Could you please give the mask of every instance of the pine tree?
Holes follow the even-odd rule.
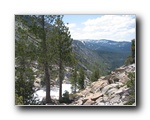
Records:
[[[84,84],[85,74],[83,68],[80,68],[79,72],[78,85],[80,90],[84,89]]]
[[[77,72],[77,68],[75,67],[73,72],[71,80],[72,88],[73,93],[76,93],[77,86],[78,76]]]
[[[40,51],[41,49],[41,53],[39,50],[38,58],[39,56],[39,62],[43,65],[44,69],[44,72],[46,84],[46,103],[47,103],[51,102],[50,91],[50,70],[49,68],[53,61],[53,56],[55,55],[54,50],[53,52],[54,46],[52,44],[53,40],[52,38],[54,37],[52,33],[52,32],[54,28],[53,24],[55,20],[56,16],[46,15],[41,15],[37,16],[32,16],[34,17],[33,21],[32,26],[29,27],[32,29],[30,29],[34,34],[36,38],[40,40],[39,49]]]
[[[127,60],[125,62],[126,65],[135,63],[135,40],[134,38],[131,42],[131,55],[127,57]]]
[[[133,39],[132,42],[131,46],[132,58],[133,59],[132,63],[135,63],[135,39]]]
[[[91,80],[93,82],[98,80],[100,76],[100,72],[99,69],[97,69],[92,73],[90,81]]]
[[[58,16],[55,23],[55,27],[54,34],[56,34],[55,37],[55,41],[56,41],[54,46],[56,46],[56,50],[57,49],[55,53],[57,56],[57,61],[59,68],[59,99],[61,102],[62,98],[62,82],[64,74],[63,72],[64,70],[64,66],[66,65],[70,65],[74,60],[73,61],[72,47],[72,41],[71,36],[69,30],[65,25],[62,20],[63,18],[63,16]]]
[[[54,47],[52,44],[53,39],[51,38],[54,38],[52,32],[54,27],[53,24],[55,20],[56,16],[46,15],[24,15],[26,16],[21,16],[22,20],[22,22],[21,26],[22,28],[22,24],[26,26],[24,27],[23,25],[23,29],[26,30],[25,35],[32,44],[34,46],[28,46],[25,50],[25,51],[29,49],[29,48],[31,49],[35,48],[33,53],[32,51],[30,55],[31,56],[36,59],[35,60],[34,62],[38,62],[38,65],[42,66],[43,68],[46,81],[46,101],[47,103],[51,102],[50,93],[50,72],[49,68],[53,61],[53,56],[55,55],[54,50],[53,52]]]
[[[31,67],[31,65],[34,59],[34,55],[30,55],[34,53],[34,47],[33,43],[29,40],[27,34],[26,35],[27,31],[25,28],[24,30],[25,26],[25,25],[23,21],[22,20],[22,16],[16,16],[15,21],[15,104],[25,104],[23,105],[33,104],[33,92],[34,92],[32,88],[33,88],[34,75],[33,71]]]

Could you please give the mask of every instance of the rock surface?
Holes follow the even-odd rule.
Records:
[[[135,64],[134,64],[127,66],[123,66],[111,72],[111,74],[106,76],[101,77],[98,81],[94,82],[89,86],[86,87],[85,90],[83,90],[78,93],[77,94],[76,99],[69,105],[87,105],[104,106],[109,105],[118,106],[122,106],[126,104],[128,102],[129,98],[129,88],[127,88],[126,82],[129,80],[128,75],[129,72],[135,72]],[[135,106],[135,102],[133,105]]]

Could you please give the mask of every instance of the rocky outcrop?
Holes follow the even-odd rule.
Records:
[[[77,94],[74,101],[70,104],[73,105],[97,105],[101,106],[112,105],[118,106],[126,105],[127,102],[128,104],[130,94],[129,93],[129,89],[126,84],[127,81],[129,80],[128,75],[129,72],[135,72],[135,64],[134,64],[127,66],[123,66],[113,71],[112,71],[110,75],[101,77],[98,81],[94,82],[89,86],[86,87],[85,90],[83,90],[78,93]],[[135,102],[133,105],[135,106]]]

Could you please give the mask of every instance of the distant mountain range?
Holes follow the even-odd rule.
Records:
[[[118,42],[110,40],[103,39],[99,40],[91,40],[87,39],[89,40],[73,40],[73,45],[72,43],[73,49],[73,51],[75,54],[76,59],[78,60],[80,65],[81,65],[86,69],[88,69],[92,71],[96,68],[98,68],[102,71],[100,72],[105,75],[106,74],[110,71],[114,70],[115,68],[119,67],[124,64],[124,63],[126,59],[131,53],[130,46],[131,48],[131,42],[120,41]]]

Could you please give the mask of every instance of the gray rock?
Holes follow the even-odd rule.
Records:
[[[121,73],[125,71],[125,68],[120,68],[122,67],[118,68],[114,71],[117,72]]]
[[[106,96],[104,96],[103,99],[104,102],[107,102],[108,101],[108,97]]]
[[[86,105],[93,105],[95,102],[89,99],[83,104]]]
[[[114,87],[118,88],[120,86],[118,84],[114,83],[113,84],[109,84],[114,88]]]
[[[104,80],[98,80],[100,81],[93,82],[91,85],[91,90],[89,90],[93,93],[98,92],[100,92],[101,89],[108,84],[108,81]]]
[[[129,92],[127,91],[125,91],[122,96],[129,96]]]
[[[115,94],[124,94],[122,93],[129,89],[125,88],[128,86],[124,86],[122,87],[117,91],[116,92]]]
[[[118,94],[122,94],[124,92],[122,91],[124,90],[120,89],[114,93],[117,95]]]
[[[88,96],[90,93],[90,89],[91,91],[90,87],[87,87],[87,88],[79,93],[77,93],[77,95],[81,96],[85,97],[83,96]]]
[[[121,98],[122,99],[126,98],[125,97],[124,94]]]
[[[103,97],[99,97],[96,101],[96,103],[99,103],[103,101]]]
[[[109,96],[110,96],[116,93],[117,90],[118,92],[118,89],[117,88],[113,88],[109,90],[108,90],[106,94]]]
[[[124,102],[122,102],[124,106],[128,101],[123,101]]]
[[[81,101],[80,99],[77,104],[80,105],[84,104],[83,103],[82,99]]]
[[[112,104],[115,106],[116,106],[120,105],[117,103]]]
[[[117,83],[119,88],[124,86],[125,85],[121,82],[116,82],[116,85]]]
[[[96,100],[100,97],[104,95],[103,94],[98,92],[99,93],[95,93],[91,98],[91,100],[95,101]]]
[[[98,104],[98,105],[103,106],[106,104],[102,102],[101,102],[99,103]]]
[[[89,98],[84,98],[82,101],[83,105]]]
[[[109,101],[112,103],[114,103],[119,101],[120,99],[120,95],[118,95],[116,96]]]
[[[105,94],[106,94],[106,92],[112,88],[118,88],[120,86],[117,84],[110,84],[106,86],[102,89],[102,93]]]
[[[122,102],[120,102],[117,104],[121,106],[125,104],[121,101]]]
[[[102,92],[104,94],[110,89],[112,88],[111,84],[106,86],[102,89],[101,93]]]
[[[126,96],[121,99],[123,101],[129,101],[129,96]]]
[[[110,102],[106,102],[105,101],[104,105],[108,106],[112,104]]]

